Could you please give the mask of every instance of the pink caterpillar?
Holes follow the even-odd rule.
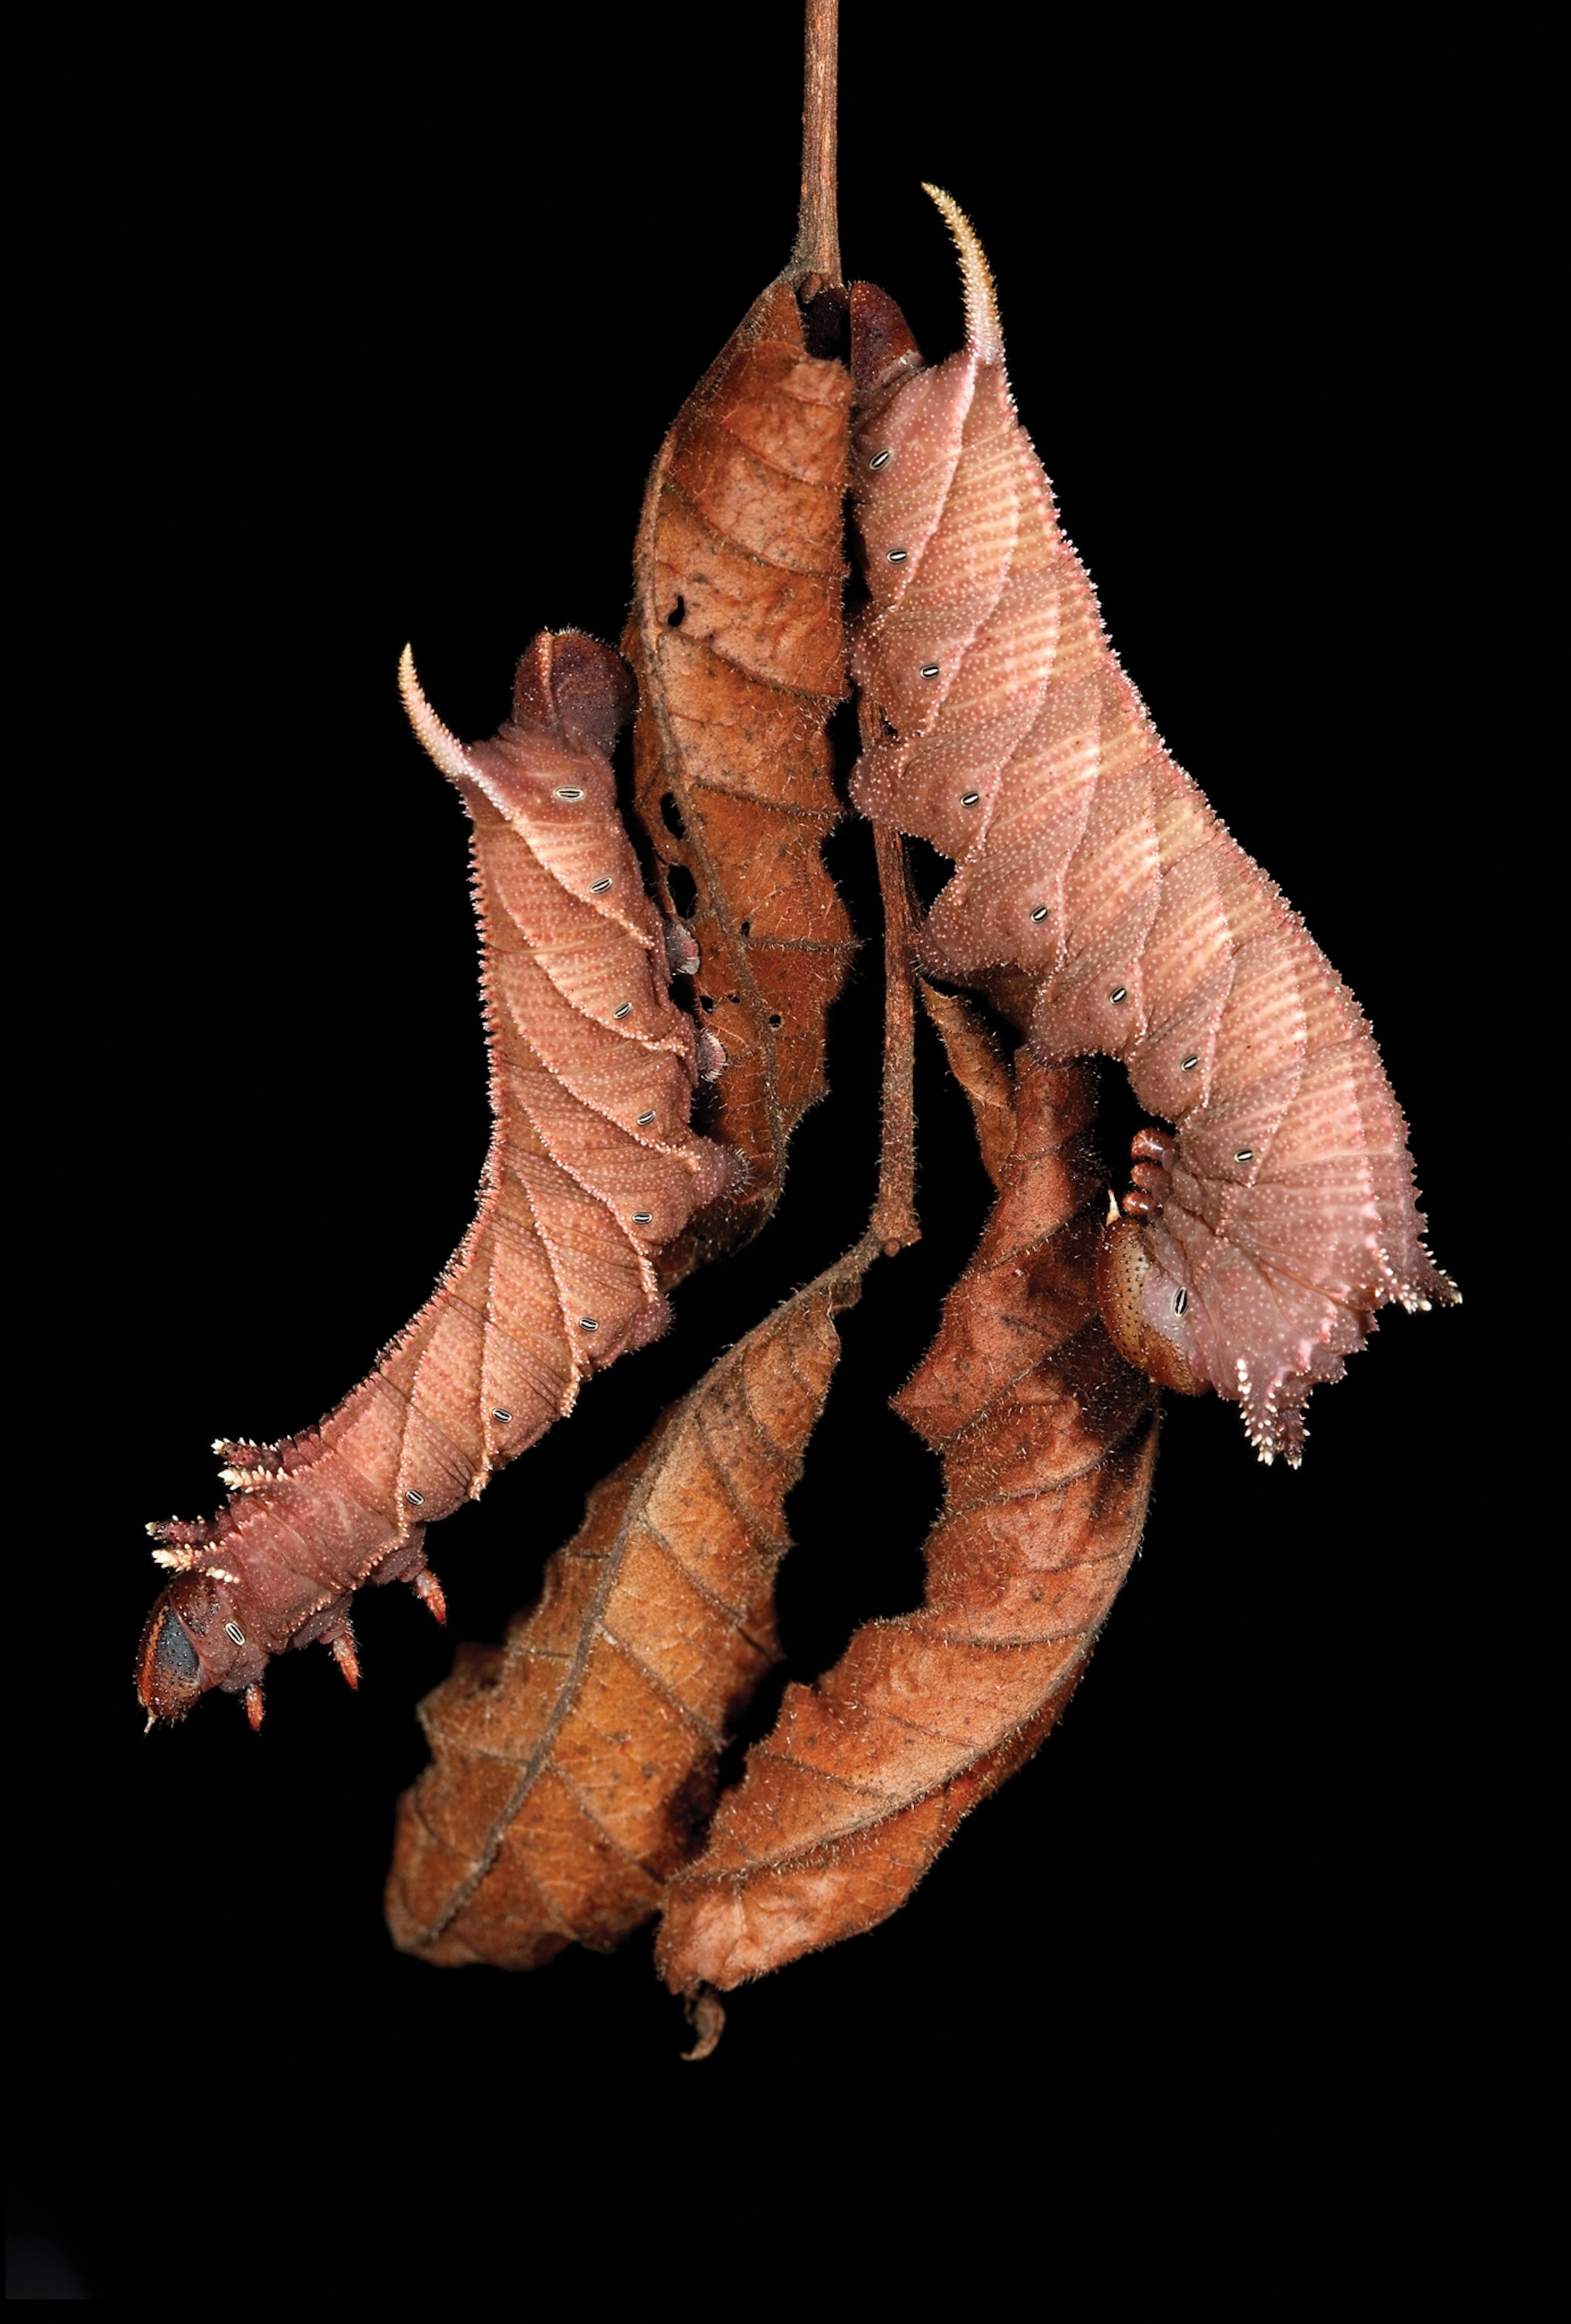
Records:
[[[851,294],[857,407],[852,449],[853,493],[869,594],[852,657],[866,744],[851,791],[870,818],[925,838],[958,865],[923,927],[919,957],[930,973],[987,986],[1028,1025],[1031,1049],[1045,1064],[1096,1052],[1123,1058],[1140,1102],[1178,1130],[1140,1133],[1133,1189],[1104,1234],[1097,1278],[1104,1319],[1123,1352],[1166,1386],[1234,1397],[1261,1458],[1299,1459],[1304,1402],[1317,1382],[1337,1378],[1390,1301],[1413,1309],[1458,1296],[1425,1251],[1404,1123],[1359,1008],[1273,884],[1233,841],[1192,780],[1171,761],[1106,641],[1089,577],[1058,528],[1050,487],[1012,405],[992,279],[973,230],[948,196],[929,188],[957,241],[966,294],[967,345],[942,364],[927,368],[897,308],[870,285]]]
[[[153,1525],[155,1560],[176,1574],[152,1608],[139,1647],[135,1681],[150,1720],[180,1719],[208,1688],[244,1693],[254,1726],[262,1721],[264,1665],[282,1649],[322,1641],[356,1683],[353,1593],[365,1583],[406,1580],[441,1619],[442,1592],[425,1563],[424,1534],[571,1408],[583,1379],[663,1331],[669,1317],[651,1258],[733,1181],[734,1156],[688,1127],[695,1081],[724,1060],[668,995],[670,967],[697,965],[689,940],[661,929],[617,811],[608,752],[634,706],[632,676],[614,650],[571,632],[538,637],[519,663],[513,715],[491,742],[460,746],[425,703],[407,652],[400,677],[416,734],[460,791],[471,818],[494,1129],[476,1219],[427,1304],[354,1391],[315,1428],[271,1446],[219,1442],[230,1499],[214,1520]]]

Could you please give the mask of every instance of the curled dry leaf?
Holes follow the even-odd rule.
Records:
[[[723,1047],[727,1067],[707,1104],[706,1125],[745,1158],[746,1181],[700,1218],[662,1260],[662,1279],[673,1281],[700,1257],[736,1246],[762,1225],[778,1195],[787,1142],[799,1118],[823,1093],[826,1011],[840,989],[854,945],[846,913],[820,857],[821,844],[839,816],[825,723],[846,692],[843,530],[851,381],[844,363],[810,353],[797,285],[822,279],[799,266],[766,289],[683,408],[662,446],[649,483],[637,543],[633,611],[623,645],[639,679],[634,796],[665,908],[690,927],[699,954],[694,983],[699,1010]],[[820,290],[809,315],[838,314],[845,294]]]
[[[231,1498],[213,1521],[155,1525],[156,1559],[178,1575],[153,1607],[139,1650],[136,1682],[150,1716],[176,1720],[209,1687],[245,1692],[254,1723],[269,1657],[320,1639],[356,1683],[351,1599],[368,1582],[408,1581],[440,1617],[441,1594],[425,1563],[423,1535],[571,1408],[583,1379],[662,1331],[668,1319],[652,1255],[734,1178],[734,1157],[688,1127],[698,1063],[693,1023],[670,1002],[665,937],[617,813],[608,752],[633,708],[633,685],[619,655],[586,636],[539,636],[519,664],[513,715],[491,742],[460,746],[425,704],[406,654],[402,681],[416,733],[461,792],[471,820],[494,1127],[476,1219],[428,1303],[355,1391],[316,1428],[275,1444],[220,1443]]]
[[[659,1910],[664,1878],[687,1858],[712,1803],[718,1754],[757,1684],[776,1657],[772,1577],[788,1544],[782,1508],[828,1391],[841,1349],[834,1317],[855,1301],[876,1243],[871,1234],[851,1254],[787,1302],[725,1356],[661,1422],[645,1444],[593,1492],[580,1533],[550,1562],[541,1604],[515,1618],[501,1648],[463,1648],[452,1676],[420,1705],[433,1761],[402,1802],[385,1905],[395,1943],[435,1963],[535,1967],[572,1941],[605,1950]]]
[[[1178,1135],[1141,1134],[1134,1187],[1102,1257],[1102,1312],[1123,1351],[1166,1385],[1236,1398],[1261,1455],[1299,1457],[1303,1403],[1317,1382],[1336,1379],[1387,1303],[1420,1307],[1457,1296],[1425,1251],[1404,1123],[1358,1006],[1270,880],[1234,844],[1191,779],[1170,759],[1107,642],[1090,580],[1058,525],[1049,484],[1012,409],[991,276],[971,228],[949,198],[931,189],[960,245],[968,336],[962,352],[929,368],[892,301],[865,284],[851,293],[857,406],[852,455],[854,496],[870,595],[852,657],[868,742],[851,788],[873,820],[926,839],[958,864],[922,930],[919,956],[933,973],[986,985],[1046,1062],[1102,1051],[1124,1060],[1137,1097]]]
[[[947,1504],[927,1544],[928,1590],[917,1614],[864,1625],[838,1665],[813,1686],[790,1686],[773,1734],[750,1753],[743,1783],[721,1799],[706,1852],[670,1881],[656,1960],[673,1991],[722,1990],[874,1925],[901,1905],[965,1814],[1034,1753],[1067,1703],[1139,1544],[1157,1443],[1156,1391],[1114,1348],[1092,1303],[1095,1250],[1105,1177],[1086,1135],[1095,1094],[1090,1068],[1045,1068],[1022,1049],[1018,1064],[1016,1133],[981,1247],[948,1300],[938,1341],[895,1406],[943,1456]],[[996,1108],[985,1038],[950,1003],[934,1011],[980,1116]]]
[[[994,1187],[999,1185],[1016,1135],[1014,1077],[1000,1041],[978,1013],[962,999],[922,980],[920,987],[925,1008],[943,1040],[949,1067],[966,1093],[972,1109],[983,1164]]]

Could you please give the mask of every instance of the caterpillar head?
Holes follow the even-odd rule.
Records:
[[[174,1723],[187,1716],[203,1692],[228,1679],[246,1649],[243,1636],[236,1644],[237,1625],[226,1613],[224,1584],[207,1573],[192,1572],[180,1574],[156,1599],[139,1642],[134,1672],[137,1693],[151,1720]]]
[[[1160,1385],[1186,1394],[1201,1394],[1205,1386],[1188,1314],[1188,1292],[1153,1258],[1141,1221],[1114,1214],[1104,1227],[1096,1256],[1095,1286],[1098,1308],[1108,1334],[1124,1358]]]
[[[631,670],[620,653],[583,632],[571,630],[553,633],[542,630],[520,659],[514,678],[513,720],[528,729],[557,728],[575,745],[608,758],[620,729],[632,719],[637,706],[637,687]]]

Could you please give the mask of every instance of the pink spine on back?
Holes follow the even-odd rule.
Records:
[[[1336,1378],[1389,1301],[1415,1308],[1457,1296],[1425,1251],[1404,1123],[1359,1008],[1274,885],[1234,842],[1192,780],[1170,758],[1105,638],[1093,586],[1058,525],[1049,484],[1012,408],[990,274],[971,229],[950,199],[931,189],[959,244],[966,298],[966,347],[929,368],[885,294],[858,284],[852,300],[858,407],[852,444],[853,493],[869,594],[853,649],[867,743],[851,789],[869,817],[928,840],[958,866],[924,925],[919,954],[930,973],[973,983],[1001,969],[1026,973],[1037,984],[1028,1037],[1044,1064],[1096,1052],[1123,1058],[1141,1102],[1178,1128],[1135,1218],[1117,1225],[1119,1299],[1106,1319],[1127,1353],[1177,1387],[1212,1388],[1239,1401],[1258,1451],[1298,1458],[1304,1399],[1317,1382]]]

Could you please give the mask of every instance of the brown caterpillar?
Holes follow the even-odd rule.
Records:
[[[1168,1386],[1236,1398],[1261,1457],[1299,1458],[1304,1401],[1317,1381],[1336,1379],[1388,1302],[1416,1309],[1458,1296],[1425,1251],[1404,1123],[1358,1006],[1269,878],[1235,844],[1192,780],[1171,761],[1105,638],[1090,579],[1058,527],[1049,484],[1012,409],[992,278],[973,230],[949,197],[929,187],[958,244],[966,299],[967,345],[941,365],[926,367],[898,308],[870,285],[854,286],[853,493],[870,596],[853,649],[865,744],[851,794],[869,817],[927,839],[958,865],[923,927],[919,955],[931,973],[988,987],[1045,1064],[1096,1052],[1123,1058],[1140,1101],[1178,1131],[1137,1138],[1136,1187],[1104,1231],[1097,1278],[1104,1318],[1122,1351]]]
[[[663,1331],[669,1314],[650,1257],[734,1180],[734,1157],[688,1128],[696,1080],[725,1060],[668,996],[670,968],[697,965],[690,939],[661,928],[618,816],[608,752],[633,707],[634,686],[619,655],[572,632],[538,636],[518,665],[513,715],[491,742],[460,746],[425,703],[406,650],[400,678],[416,735],[459,789],[470,816],[494,1125],[476,1219],[422,1311],[382,1353],[369,1376],[318,1427],[273,1445],[219,1442],[230,1498],[213,1521],[154,1524],[155,1560],[177,1574],[152,1609],[138,1652],[135,1683],[152,1720],[180,1719],[208,1688],[244,1693],[254,1726],[263,1715],[262,1674],[273,1653],[320,1640],[356,1683],[351,1599],[364,1583],[408,1581],[440,1620],[443,1597],[425,1562],[423,1535],[571,1408],[583,1379]]]

